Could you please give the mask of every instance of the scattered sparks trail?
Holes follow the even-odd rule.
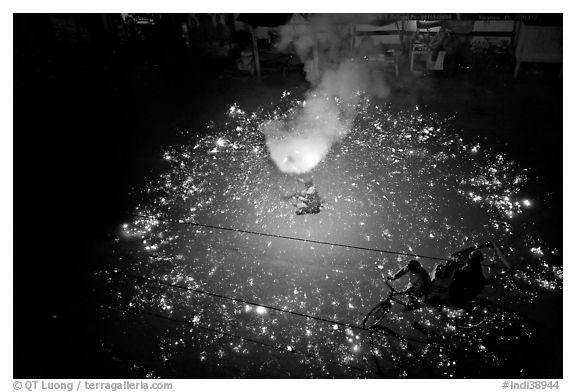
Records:
[[[557,290],[562,288],[562,270],[546,264],[545,257],[555,251],[517,231],[515,220],[535,207],[522,191],[530,173],[488,146],[467,143],[450,124],[450,119],[424,114],[419,111],[395,112],[362,98],[352,129],[307,176],[312,178],[327,207],[318,215],[296,216],[294,207],[281,197],[302,189],[295,177],[280,172],[269,158],[260,125],[267,120],[281,118],[287,114],[279,110],[269,115],[243,112],[236,104],[229,109],[227,125],[202,136],[189,136],[189,144],[171,147],[163,154],[167,169],[142,190],[134,213],[163,219],[137,217],[124,225],[120,251],[133,273],[269,305],[273,307],[359,324],[368,311],[386,295],[381,277],[407,261],[407,256],[366,252],[362,248],[374,248],[404,253],[446,256],[456,250],[487,240],[496,240],[510,254],[519,234],[525,239],[521,247],[535,254],[533,267],[513,276],[494,294],[500,303],[513,300],[531,301],[536,294],[523,291],[526,281],[542,290]],[[250,339],[267,340],[270,345],[285,347],[331,361],[367,369],[366,377],[375,376],[368,340],[348,328],[328,327],[312,319],[298,320],[247,305],[227,303],[181,291],[144,285],[131,287],[119,295],[119,307],[154,309],[177,318],[194,313],[194,321]],[[435,376],[448,377],[472,376],[498,365],[499,357],[484,341],[487,336],[499,336],[512,343],[530,332],[517,333],[519,316],[502,312],[482,333],[464,334],[445,321],[451,316],[431,309],[424,309],[392,318],[388,326],[401,335],[422,337],[409,326],[414,320],[451,340],[440,351],[427,346],[407,348],[402,341],[380,340],[376,349],[380,367],[392,377],[423,375],[415,357],[437,364]],[[248,346],[245,341],[231,341],[226,336],[184,329],[164,335],[159,348],[168,362],[188,352],[203,352],[197,360],[216,366],[233,361],[240,367],[235,377],[267,376],[282,369],[303,377],[358,376],[319,361],[287,359],[280,354]],[[310,239],[309,243],[223,231],[205,227],[171,224],[164,221],[200,222],[208,226],[236,227],[278,236]],[[318,242],[349,244],[356,248],[343,249]],[[300,102],[286,102],[287,107],[296,107]],[[430,272],[435,263],[425,264]]]

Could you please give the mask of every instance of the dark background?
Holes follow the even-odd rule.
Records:
[[[100,297],[92,275],[104,262],[122,220],[131,206],[130,190],[140,188],[154,171],[163,146],[182,141],[178,129],[201,129],[207,121],[219,121],[227,105],[237,101],[248,110],[273,105],[285,88],[301,94],[309,87],[297,64],[286,72],[266,71],[262,82],[236,70],[234,60],[239,48],[220,58],[203,51],[201,43],[228,39],[242,47],[249,38],[208,28],[198,31],[190,48],[185,45],[179,30],[181,16],[165,16],[146,28],[147,40],[134,40],[123,30],[121,15],[86,15],[14,15],[14,115],[16,150],[14,277],[14,378],[88,377],[125,377],[135,374],[102,348],[103,321],[97,318],[98,308],[109,299]],[[405,68],[392,87],[391,104],[398,110],[418,104],[425,111],[454,114],[470,135],[480,132],[522,165],[532,168],[540,182],[534,192],[545,197],[546,205],[535,219],[550,229],[546,238],[561,246],[562,222],[562,81],[558,76],[558,64],[535,64],[524,67],[516,80],[512,79],[513,55],[492,54],[482,67],[462,67],[453,75],[430,75],[420,79],[411,78]],[[58,19],[74,20],[68,31],[60,27]],[[545,366],[562,366],[560,357]]]

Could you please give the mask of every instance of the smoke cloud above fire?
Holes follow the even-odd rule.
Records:
[[[266,142],[271,158],[281,171],[294,174],[308,172],[324,159],[334,143],[340,141],[350,130],[357,114],[356,108],[363,93],[381,98],[389,95],[389,90],[385,82],[383,73],[370,65],[369,56],[378,53],[377,48],[371,42],[352,48],[351,23],[366,23],[365,16],[362,21],[354,20],[354,16],[346,15],[314,15],[308,18],[309,23],[289,24],[281,28],[278,49],[283,50],[293,48],[303,62],[307,79],[312,85],[300,106],[283,117],[270,120],[264,123],[261,128],[266,137]]]

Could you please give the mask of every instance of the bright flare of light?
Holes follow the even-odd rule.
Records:
[[[544,253],[541,248],[542,247],[534,247],[530,249],[531,252],[539,256],[542,256]]]
[[[344,229],[363,241],[397,238],[413,247],[426,245],[430,241],[452,249],[461,244],[461,237],[467,226],[456,220],[446,220],[435,206],[448,206],[452,199],[461,197],[474,202],[471,207],[492,219],[491,225],[482,226],[467,242],[491,234],[509,236],[513,226],[503,219],[509,211],[518,215],[531,201],[517,198],[522,192],[528,177],[510,162],[486,149],[481,159],[467,161],[471,146],[462,146],[463,142],[450,134],[419,125],[421,117],[376,112],[372,107],[362,112],[360,127],[352,129],[346,138],[334,138],[341,143],[315,175],[322,195],[333,201],[333,205],[317,217],[320,221],[342,221]],[[315,239],[320,233],[313,231],[316,217],[309,217],[302,233],[289,203],[281,204],[278,199],[282,186],[297,190],[300,185],[277,178],[270,165],[262,139],[261,125],[270,120],[253,115],[245,116],[235,107],[230,110],[231,125],[220,134],[204,136],[191,145],[171,149],[164,155],[171,170],[149,184],[142,192],[146,200],[153,196],[153,202],[137,207],[138,213],[155,216],[166,215],[179,222],[194,221],[202,214],[223,215],[222,225],[238,226],[237,216],[248,222],[255,221],[258,229]],[[361,277],[354,281],[337,266],[330,266],[330,271],[317,273],[331,285],[345,283],[337,300],[320,292],[320,286],[296,285],[298,278],[285,285],[275,285],[260,262],[242,256],[243,264],[233,271],[240,275],[232,281],[228,281],[229,272],[220,266],[230,258],[259,251],[275,252],[274,242],[248,242],[242,247],[223,240],[207,247],[206,258],[199,262],[186,264],[188,239],[177,225],[168,225],[154,219],[137,219],[126,228],[126,237],[142,237],[134,244],[154,252],[136,266],[150,268],[149,275],[197,287],[201,284],[190,276],[209,276],[213,290],[225,292],[231,282],[234,292],[244,290],[247,281],[251,291],[259,288],[252,283],[257,277],[275,289],[270,295],[274,304],[286,303],[286,309],[299,307],[307,312],[317,312],[320,306],[332,304],[336,315],[346,319],[346,310],[356,308],[359,315],[367,305],[360,296],[359,286],[380,287],[381,274],[365,275],[359,265]],[[268,316],[265,307],[244,305],[245,312],[254,312],[262,317],[244,317],[242,326],[253,334],[266,334],[289,350],[301,350],[299,345],[286,346],[279,336],[307,336],[308,348],[336,348],[350,361],[363,352],[360,337],[347,327],[341,335],[338,325],[327,326],[330,332]],[[295,141],[310,136],[304,128],[283,127],[273,140],[281,159],[283,151],[306,156],[306,150]],[[545,275],[538,269],[517,277],[550,291],[562,286],[562,273],[544,265]],[[175,294],[153,305],[171,313],[173,309],[190,307],[190,296]],[[542,262],[545,248],[550,255],[558,251],[535,238],[528,238],[524,248],[542,256],[533,256],[535,266]],[[233,347],[214,339],[214,356],[222,359],[230,350],[245,353],[242,345]],[[241,306],[210,308],[220,320],[230,320]],[[397,213],[400,204],[405,206],[401,224],[376,218],[390,211]],[[150,303],[148,287],[129,299],[131,304]],[[393,273],[392,265],[373,259],[377,271]],[[440,331],[457,339],[459,334],[452,322]],[[442,326],[443,320],[435,318],[421,322],[429,328]],[[334,179],[321,177],[328,170],[336,175],[338,187],[327,187]],[[492,354],[478,341],[470,342],[470,349],[484,349],[486,358]],[[317,261],[324,251],[306,247],[306,251]],[[212,315],[199,308],[204,325],[212,322]],[[294,167],[306,167],[306,159],[292,158]],[[199,229],[193,232],[194,238],[213,238]],[[381,291],[372,291],[369,301],[380,300]],[[454,173],[439,171],[442,165],[453,165]],[[203,338],[194,328],[193,340],[199,344]],[[154,269],[168,264],[175,266],[166,276],[164,268]],[[297,264],[289,276],[302,276]],[[421,192],[413,193],[406,183],[415,184]],[[446,354],[439,363],[446,365],[451,358]],[[521,293],[509,281],[506,288]],[[323,125],[315,116],[308,123]],[[399,256],[391,262],[402,263],[404,259]],[[460,316],[455,313],[447,316],[452,319]],[[318,298],[322,303],[309,305]],[[394,354],[399,361],[404,354]],[[192,322],[201,322],[197,315]]]

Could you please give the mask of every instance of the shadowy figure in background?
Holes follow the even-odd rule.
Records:
[[[430,287],[431,279],[428,273],[417,260],[410,260],[408,264],[391,276],[387,276],[386,280],[395,280],[409,273],[410,288],[397,294],[404,294],[408,296],[408,304],[404,309],[405,312],[420,307],[419,299],[427,294]]]
[[[492,248],[500,260],[509,268],[511,268],[502,252],[494,243],[489,241],[479,244],[474,247],[468,248],[451,254],[452,266],[455,270],[452,283],[448,292],[448,302],[458,308],[463,307],[478,295],[486,285],[492,283],[493,279],[486,279],[482,267],[482,263],[484,259],[482,252],[478,249],[485,248]]]
[[[299,208],[296,212],[297,215],[310,214],[316,214],[320,212],[323,208],[324,204],[317,191],[316,188],[311,180],[306,181],[300,178],[297,180],[305,185],[305,189],[296,193],[289,195],[283,197],[284,200],[294,200],[294,206]]]
[[[483,260],[483,254],[478,250],[473,250],[463,259],[462,264],[458,266],[454,274],[453,282],[449,289],[448,298],[449,303],[459,308],[462,307],[477,296],[487,284],[487,280],[484,275],[481,264]]]
[[[464,308],[468,304],[481,292],[486,285],[493,283],[503,275],[509,273],[512,269],[505,256],[499,248],[492,242],[484,242],[472,247],[467,248],[454,253],[450,257],[447,263],[437,265],[432,274],[432,282],[426,298],[426,302],[433,305],[441,306],[448,304],[460,309]],[[480,249],[489,248],[494,249],[494,256],[498,258],[506,268],[508,272],[497,275],[490,279],[485,277],[482,265],[484,257]]]
[[[484,242],[472,247],[453,253],[447,263],[437,265],[431,277],[418,261],[412,260],[404,267],[393,275],[386,278],[388,280],[395,280],[409,273],[411,286],[405,291],[398,293],[407,295],[409,299],[408,305],[403,311],[408,311],[419,307],[421,297],[425,297],[425,302],[432,305],[440,305],[449,304],[459,309],[463,308],[473,300],[487,285],[495,282],[501,276],[496,276],[490,279],[485,277],[482,265],[484,258],[480,248],[491,248],[503,264],[510,270],[511,267],[502,251],[492,242]]]

